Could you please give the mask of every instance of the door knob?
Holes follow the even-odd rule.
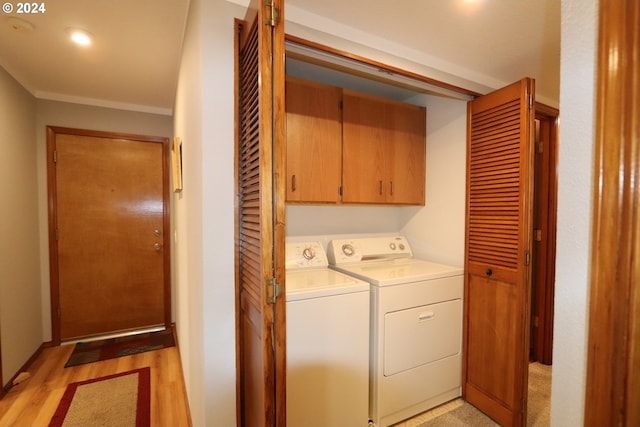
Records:
[[[158,252],[160,252],[162,249],[162,244],[156,242],[154,245],[154,249]]]

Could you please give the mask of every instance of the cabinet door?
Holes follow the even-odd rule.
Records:
[[[388,189],[385,189],[386,182],[385,159],[387,149],[386,142],[388,132],[385,128],[385,104],[378,99],[367,97],[345,90],[343,94],[343,196],[342,200],[346,203],[385,203]]]
[[[286,120],[287,124],[286,175],[287,179],[286,202],[336,203],[340,201],[342,135],[340,102],[342,95],[341,88],[321,84],[287,76],[286,87]]]
[[[348,91],[344,91],[343,132],[343,203],[424,204],[425,172],[426,116],[425,108]]]
[[[387,201],[396,204],[410,204],[425,205],[425,170],[426,130],[426,108],[417,106],[390,102],[386,104],[386,127],[389,131],[385,141],[387,149],[386,164],[386,175],[388,190]]]

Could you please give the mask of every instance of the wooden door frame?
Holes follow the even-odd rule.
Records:
[[[593,187],[593,215],[591,241],[590,297],[585,417],[585,426],[636,426],[640,424],[640,330],[640,204],[640,128],[638,117],[640,110],[640,18],[640,3],[621,1],[599,1],[599,32],[598,37],[595,153]]]
[[[555,279],[556,236],[557,214],[557,184],[558,180],[557,165],[558,135],[558,124],[559,110],[555,108],[536,102],[535,109],[535,118],[544,121],[550,126],[549,133],[549,139],[544,146],[536,149],[537,153],[544,157],[540,160],[544,164],[540,178],[541,182],[534,190],[538,195],[536,209],[538,213],[538,224],[542,225],[540,241],[534,241],[535,248],[533,268],[536,272],[536,281],[535,310],[531,314],[537,318],[537,326],[532,324],[532,332],[533,348],[532,361],[537,361],[548,365],[552,364]]]
[[[54,158],[54,152],[56,145],[56,134],[65,134],[88,137],[119,139],[162,144],[163,202],[163,227],[165,231],[162,236],[164,249],[163,256],[164,289],[163,293],[164,303],[164,328],[171,328],[171,252],[170,223],[169,138],[100,131],[52,126],[47,126],[47,171],[48,217],[49,257],[50,269],[50,299],[52,344],[57,346],[61,344],[60,321],[57,312],[60,302],[59,288],[58,248],[56,242],[57,209],[56,174]]]

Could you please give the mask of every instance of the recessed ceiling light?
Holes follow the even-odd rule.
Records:
[[[474,12],[482,7],[484,0],[460,0],[459,5],[459,9],[464,12],[466,13],[470,13]]]
[[[68,31],[73,42],[77,44],[85,46],[91,44],[93,39],[93,35],[85,30],[79,29],[69,29]]]

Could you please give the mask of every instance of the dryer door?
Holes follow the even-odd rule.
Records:
[[[384,339],[384,375],[389,376],[451,356],[458,355],[461,350],[462,312],[462,304],[460,298],[449,301],[427,305],[385,314]]]

